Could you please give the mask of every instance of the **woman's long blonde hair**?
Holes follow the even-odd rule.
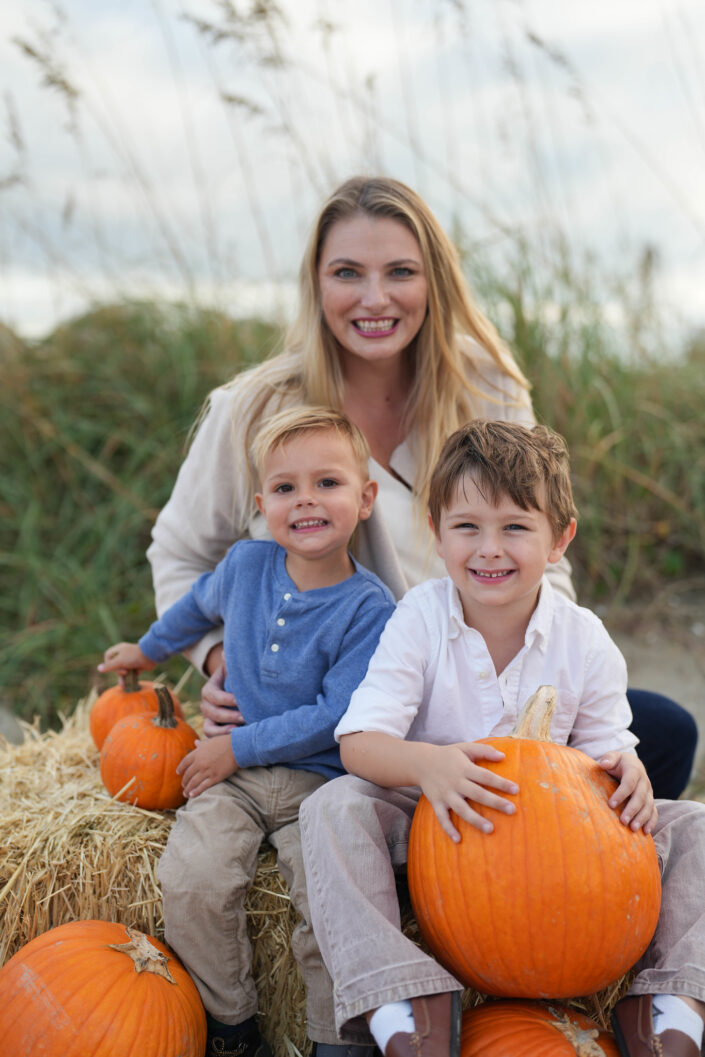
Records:
[[[411,385],[402,427],[405,435],[413,428],[418,471],[413,489],[421,511],[425,511],[431,472],[446,437],[474,416],[475,398],[494,399],[489,380],[482,390],[469,379],[479,371],[468,336],[483,348],[504,375],[510,377],[528,395],[528,383],[490,321],[476,308],[460,266],[457,251],[422,198],[403,183],[389,178],[352,177],[335,190],[324,205],[313,228],[301,264],[299,276],[300,302],[298,314],[285,336],[282,351],[250,372],[251,393],[247,440],[262,416],[296,401],[342,408],[343,402],[343,374],[340,350],[322,314],[318,275],[320,252],[328,233],[337,222],[359,215],[393,219],[404,225],[417,239],[423,259],[428,291],[428,310],[425,320],[409,349]]]

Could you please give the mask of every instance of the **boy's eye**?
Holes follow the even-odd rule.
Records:
[[[282,494],[287,493],[293,490],[293,486],[288,483],[281,483],[276,486],[274,490],[275,494]]]
[[[507,529],[511,531],[526,531],[526,526],[522,524],[516,523],[511,523],[507,525]]]
[[[326,488],[332,488],[338,485],[338,481],[331,478],[325,478],[320,481],[321,487]]]

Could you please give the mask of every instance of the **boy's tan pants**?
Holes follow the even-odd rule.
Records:
[[[308,1032],[313,1041],[336,1043],[331,980],[323,964],[311,928],[301,849],[298,815],[301,802],[326,781],[320,774],[281,766],[246,768],[187,802],[179,811],[157,872],[162,890],[166,940],[181,959],[196,984],[206,1009],[216,1019],[227,1024],[238,1024],[257,1012],[257,995],[251,973],[252,954],[246,927],[245,898],[256,872],[258,851],[264,838],[276,849],[280,871],[289,887],[292,901],[302,919],[292,936],[292,948],[306,985]]]
[[[334,978],[337,1028],[344,1039],[352,1039],[364,1024],[363,1014],[381,1004],[463,988],[461,984],[401,931],[395,874],[406,864],[409,829],[420,791],[416,789],[384,789],[348,774],[329,783],[306,802],[301,811],[301,826],[314,924],[322,954]],[[638,965],[631,993],[672,993],[705,1001],[705,804],[692,802],[657,800],[659,818],[653,834],[662,874],[662,904],[655,936]]]

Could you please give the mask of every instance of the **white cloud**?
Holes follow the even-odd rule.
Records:
[[[359,0],[353,7],[328,0],[281,0],[290,22],[279,38],[290,66],[281,71],[257,65],[231,43],[215,46],[200,39],[177,0],[154,5],[145,0],[66,0],[64,25],[45,0],[27,0],[0,8],[0,87],[13,98],[27,150],[24,159],[3,141],[0,180],[23,162],[24,185],[0,193],[0,316],[10,313],[22,328],[35,328],[81,301],[78,293],[66,295],[66,274],[89,275],[88,288],[108,297],[116,276],[150,273],[155,290],[170,289],[188,269],[196,282],[262,282],[295,274],[304,235],[324,193],[351,172],[383,169],[419,188],[446,226],[459,214],[469,240],[481,244],[518,229],[537,239],[547,225],[560,226],[577,251],[590,246],[620,267],[646,243],[657,243],[670,271],[705,280],[705,208],[701,205],[705,151],[705,93],[695,54],[705,52],[705,11],[700,0],[681,0],[676,11],[658,0],[597,0],[589,5],[550,0],[473,0],[461,21],[455,5],[429,0]],[[43,27],[49,27],[49,49],[79,88],[77,136],[67,131],[68,111],[58,92],[39,87],[40,71],[10,40],[17,33],[34,42]],[[266,113],[255,117],[221,101],[217,87],[257,103]],[[186,12],[216,17],[217,5],[190,0]],[[337,25],[325,50],[318,22],[323,16]],[[684,282],[664,279],[663,286],[679,298]],[[54,281],[64,293],[40,295]],[[686,311],[704,312],[687,294]],[[545,43],[543,48],[527,39],[528,29]]]

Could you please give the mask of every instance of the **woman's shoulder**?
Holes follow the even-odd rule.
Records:
[[[495,356],[468,334],[459,334],[457,340],[461,355],[461,363],[468,386],[475,394],[475,417],[510,418],[533,424],[533,415],[528,387],[517,378],[517,366],[508,351],[499,350]]]

